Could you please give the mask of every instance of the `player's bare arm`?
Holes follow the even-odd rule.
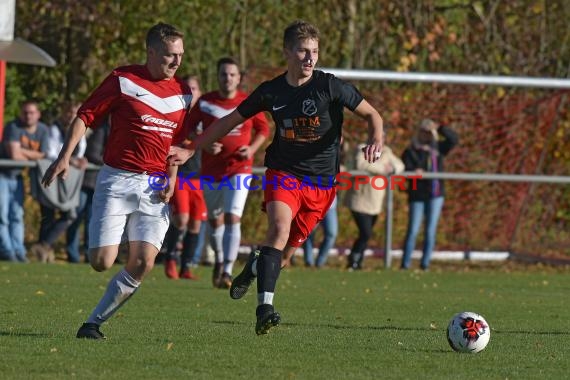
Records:
[[[227,134],[237,125],[243,123],[246,119],[242,117],[236,109],[232,113],[222,118],[217,120],[213,123],[200,135],[194,140],[192,142],[189,147],[173,146],[170,149],[168,160],[170,165],[183,165],[187,160],[193,156],[196,150],[212,144]]]
[[[49,186],[55,179],[59,175],[62,179],[66,179],[69,168],[71,156],[75,148],[81,139],[85,134],[87,127],[81,118],[76,117],[72,123],[69,131],[66,135],[64,143],[58,157],[49,167],[43,177],[41,182],[44,187]]]
[[[374,162],[381,157],[383,146],[383,121],[380,115],[366,100],[362,100],[358,106],[354,111],[355,114],[368,122],[368,141],[365,147],[362,149],[366,160],[370,163]]]

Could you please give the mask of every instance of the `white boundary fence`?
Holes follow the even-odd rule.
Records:
[[[350,80],[387,81],[421,83],[439,83],[473,85],[482,85],[553,89],[570,89],[570,79],[554,78],[472,75],[444,73],[422,73],[367,70],[342,69],[334,68],[319,68],[324,71],[331,73],[340,78]],[[570,184],[570,176],[515,175],[497,174],[448,173],[423,173],[422,178],[435,179],[508,182],[520,182],[566,184]],[[386,268],[391,267],[393,255],[401,254],[401,251],[392,251],[393,192],[388,187],[386,197],[386,235],[384,263]],[[474,252],[450,252],[448,256],[452,259],[469,257],[473,259],[477,257],[485,258],[491,256],[488,252]],[[0,167],[34,167],[37,163],[22,161],[18,162],[0,159]],[[254,174],[263,174],[265,169],[260,167],[254,168]],[[509,252],[496,252],[498,258],[508,257]],[[360,172],[351,172],[351,174],[368,174]],[[89,165],[92,170],[98,166]],[[401,175],[406,175],[414,173],[404,173]]]
[[[533,183],[566,184],[570,184],[570,176],[523,175],[501,174],[446,173],[430,173],[424,172],[421,179],[435,179],[479,181],[506,182]],[[394,203],[393,196],[393,192],[388,185],[386,191],[386,200],[385,215],[386,221],[385,226],[386,234],[384,263],[386,268],[390,268],[392,264],[392,259],[396,256],[401,256],[401,251],[392,250],[393,208]],[[487,252],[470,251],[466,252],[449,252],[445,255],[448,260],[468,258],[473,260],[477,259],[482,260],[491,260],[495,259],[500,260],[508,258],[511,253],[506,251],[502,252]],[[405,172],[400,174],[405,176],[416,174],[412,172]]]
[[[523,175],[501,174],[448,173],[430,173],[424,172],[421,179],[434,179],[478,181],[544,183],[555,184],[570,185],[570,176]],[[389,186],[386,187],[385,224],[385,248],[384,263],[386,268],[391,268],[393,257],[399,257],[403,254],[401,250],[392,250],[393,219],[394,207],[393,191]],[[447,252],[434,252],[433,259],[442,258],[448,260],[461,260],[465,259],[476,260],[503,260],[509,257],[510,252],[505,251],[491,252],[469,251],[465,252],[457,251],[451,251]],[[32,167],[36,166],[36,161],[17,161],[0,159],[0,168],[5,167],[15,168]],[[253,174],[262,175],[266,172],[264,167],[253,167]],[[369,175],[369,173],[361,171],[350,171],[350,175]],[[239,252],[249,253],[249,247],[242,247]],[[398,175],[403,176],[413,175],[416,173],[410,172],[405,172]],[[98,166],[90,164],[88,169],[98,169]],[[414,257],[418,256],[420,252],[414,252]]]

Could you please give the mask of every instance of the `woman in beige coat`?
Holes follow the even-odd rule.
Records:
[[[366,247],[369,240],[372,234],[372,229],[382,209],[385,190],[379,190],[374,188],[368,183],[357,187],[353,185],[348,191],[345,198],[345,205],[350,209],[359,231],[358,238],[354,243],[350,254],[348,258],[348,268],[356,270],[362,269],[362,264]],[[404,165],[400,158],[396,156],[388,146],[384,146],[381,158],[374,163],[370,163],[363,158],[361,149],[363,145],[359,145],[355,157],[356,170],[362,171],[366,171],[370,177],[381,175],[384,176],[404,172]],[[377,182],[378,186],[381,186],[381,182]]]

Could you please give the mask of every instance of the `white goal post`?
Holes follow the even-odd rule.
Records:
[[[502,76],[472,75],[444,73],[424,73],[402,72],[371,70],[359,70],[328,68],[322,68],[321,70],[335,75],[340,78],[350,80],[389,81],[402,82],[425,83],[463,84],[468,85],[486,85],[512,87],[542,88],[549,89],[570,89],[570,79],[538,77]]]

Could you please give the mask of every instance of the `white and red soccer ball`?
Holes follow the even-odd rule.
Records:
[[[490,337],[490,328],[484,317],[476,313],[470,312],[463,312],[455,315],[449,323],[447,330],[447,339],[452,349],[458,352],[469,353],[476,353],[482,351],[488,344]]]

